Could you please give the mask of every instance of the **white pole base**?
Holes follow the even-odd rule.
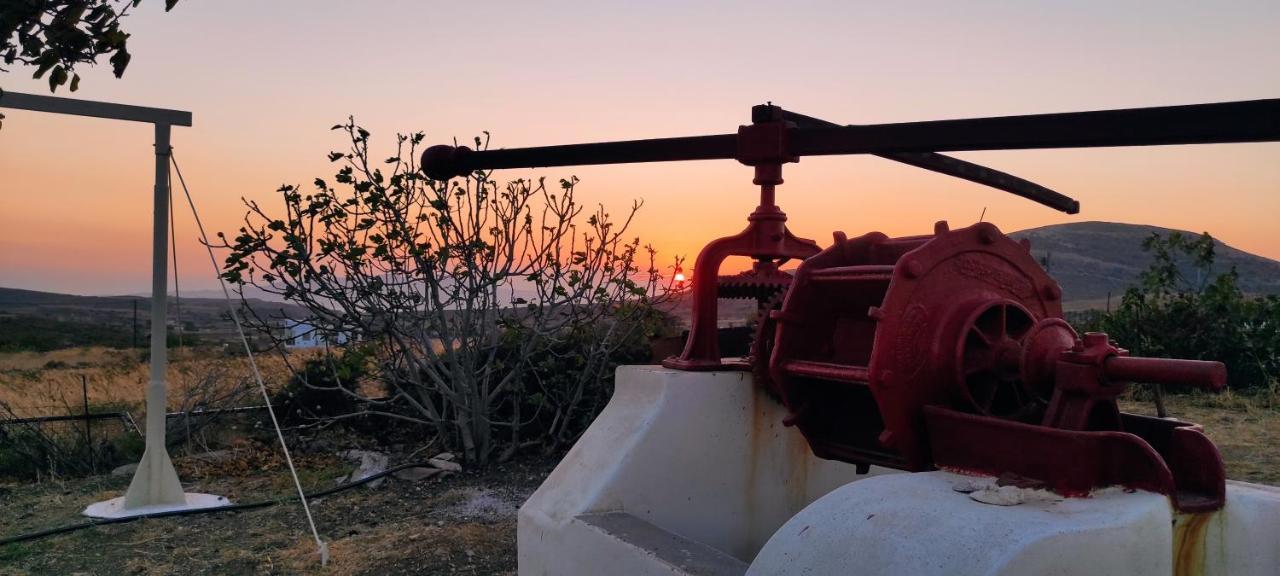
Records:
[[[217,508],[229,506],[232,502],[226,497],[200,493],[184,493],[185,502],[178,504],[160,504],[140,506],[132,508],[125,508],[125,496],[119,497],[89,505],[81,514],[89,517],[109,519],[125,518],[176,511]]]

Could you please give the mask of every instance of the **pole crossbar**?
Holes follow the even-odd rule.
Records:
[[[186,111],[129,105],[23,93],[3,90],[0,94],[0,108],[5,108],[110,119],[190,127],[192,123],[192,112]]]
[[[169,221],[169,166],[171,155],[170,137],[173,126],[192,126],[191,112],[12,92],[0,92],[0,107],[50,113],[149,123],[153,125],[155,162],[153,199],[150,377],[146,392],[145,450],[124,496],[92,504],[84,510],[84,514],[97,517],[117,517],[144,514],[160,509],[168,510],[226,506],[230,502],[224,497],[184,492],[166,447],[167,345],[166,341]],[[83,417],[89,417],[87,406]]]

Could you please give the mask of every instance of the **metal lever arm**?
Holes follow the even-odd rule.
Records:
[[[1079,213],[1079,202],[1072,198],[1024,179],[993,169],[941,154],[930,152],[890,152],[876,155],[881,157],[924,169],[959,178],[1005,191],[1069,214]],[[784,110],[783,117],[792,122],[799,128],[833,128],[841,125],[808,116]]]
[[[1221,362],[1193,360],[1118,356],[1111,356],[1105,362],[1103,370],[1108,379],[1125,382],[1134,382],[1196,387],[1212,391],[1219,391],[1225,387],[1227,378],[1226,366]]]

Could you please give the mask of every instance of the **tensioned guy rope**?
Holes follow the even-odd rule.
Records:
[[[278,438],[307,520],[321,558],[321,566],[326,565],[329,557],[327,545],[319,536],[308,502],[277,419],[276,415],[252,350],[232,300],[225,281],[220,273],[217,261],[193,200],[174,155],[171,151],[170,157],[175,172],[182,187],[201,237],[202,242],[206,248],[229,311],[243,345],[256,382]]]

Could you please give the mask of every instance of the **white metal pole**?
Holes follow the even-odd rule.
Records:
[[[169,199],[170,125],[166,123],[155,123],[155,182],[153,206],[153,225],[150,360],[150,379],[146,395],[146,442],[144,455],[126,494],[124,505],[125,509],[155,505],[181,505],[186,503],[182,488],[167,452],[165,438],[167,404],[166,398],[167,342],[167,263]]]
[[[150,378],[146,393],[146,441],[144,453],[125,496],[91,504],[83,511],[86,515],[104,518],[126,517],[166,510],[218,507],[231,504],[225,497],[198,493],[184,494],[166,448],[167,295],[168,231],[171,148],[170,135],[172,126],[192,126],[191,112],[20,93],[8,91],[0,93],[0,108],[7,108],[152,123],[154,127],[156,163],[153,209],[153,260],[150,359]]]

